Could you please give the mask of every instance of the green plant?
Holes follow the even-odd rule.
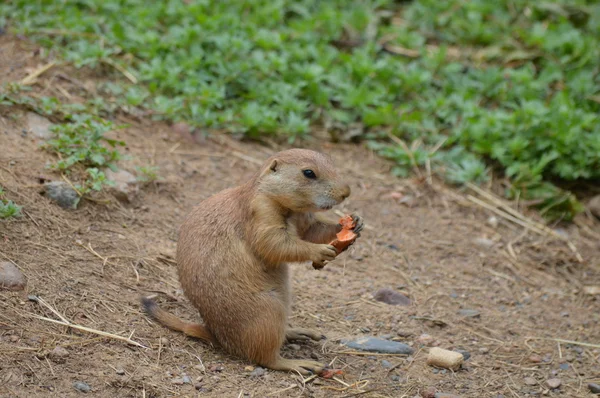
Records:
[[[361,131],[379,153],[397,162],[396,173],[404,175],[427,162],[450,182],[485,181],[491,167],[514,180],[511,191],[534,192],[542,200],[547,193],[527,188],[542,181],[592,179],[600,177],[600,70],[600,3],[583,0],[553,0],[533,3],[521,0],[464,0],[398,2],[391,0],[335,0],[324,2],[315,0],[199,1],[88,0],[79,2],[14,0],[0,4],[0,11],[16,29],[57,50],[76,66],[100,67],[122,77],[121,83],[107,83],[101,90],[107,98],[86,105],[97,113],[109,113],[117,108],[148,107],[156,118],[183,120],[198,126],[221,128],[253,138],[279,134],[291,142],[309,135],[312,126],[325,122],[339,127]],[[551,196],[562,210],[573,215],[579,208],[561,200],[567,194],[554,186]],[[408,143],[421,142],[421,146],[406,148],[388,139],[390,133]],[[528,177],[516,175],[526,167]]]
[[[136,168],[137,172],[137,178],[139,182],[148,183],[153,182],[159,179],[158,170],[160,169],[156,166],[141,166]]]
[[[12,200],[8,200],[4,198],[4,191],[2,187],[0,187],[0,219],[7,219],[15,217],[19,217],[22,215],[21,212],[22,207],[16,204]]]

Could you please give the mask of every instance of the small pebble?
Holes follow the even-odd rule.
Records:
[[[461,353],[462,354],[465,361],[469,359],[471,356],[470,352],[469,352],[465,350],[458,349],[454,351]]]
[[[487,221],[487,224],[494,228],[494,229],[498,227],[498,218],[494,216],[490,216]]]
[[[54,359],[59,358],[64,358],[68,356],[69,355],[69,351],[64,348],[60,346],[56,346],[49,354],[50,358]]]
[[[183,385],[184,383],[184,382],[183,378],[175,378],[171,380],[171,383],[177,385]]]
[[[301,346],[297,344],[289,344],[288,347],[292,350],[297,351],[301,349]]]
[[[595,383],[589,383],[588,386],[589,390],[594,394],[596,394],[600,395],[600,385]]]
[[[447,393],[436,393],[434,397],[437,398],[461,398],[457,395]]]
[[[23,290],[26,285],[26,279],[22,272],[18,269],[14,263],[6,261],[8,262],[0,262],[0,290],[3,289],[12,291],[16,291]],[[36,299],[37,302],[37,296]]]
[[[120,368],[116,370],[116,374],[119,375],[125,375],[125,370]]]
[[[567,363],[563,363],[559,365],[559,368],[562,370],[568,370],[569,368],[569,364]]]
[[[486,347],[480,347],[478,351],[483,354],[485,354],[489,353],[489,349]]]
[[[556,389],[560,387],[562,383],[561,379],[557,378],[554,378],[546,380],[546,384],[549,388],[554,389]]]
[[[538,384],[536,380],[534,378],[530,377],[526,377],[524,380],[524,382],[526,385],[533,386]]]
[[[190,377],[186,375],[185,374],[182,378],[182,379],[185,385],[186,384],[192,384],[192,381]]]
[[[538,363],[542,362],[542,358],[538,355],[534,355],[536,354],[532,355],[528,358],[530,362],[534,363]]]
[[[494,244],[495,242],[489,239],[485,238],[475,238],[473,242],[478,246],[482,248],[487,248],[485,249],[491,248]]]
[[[84,393],[91,391],[91,387],[86,383],[84,382],[78,381],[73,384],[73,386],[74,388]]]
[[[426,346],[430,346],[434,341],[434,339],[431,335],[424,333],[419,336],[416,341],[418,343]]]
[[[421,392],[421,397],[424,398],[435,398],[436,390],[434,387],[428,387],[428,388]]]
[[[382,360],[381,363],[382,367],[388,369],[393,367],[393,364],[390,362],[386,360]]]
[[[169,342],[169,341],[166,337],[162,337],[161,339],[160,337],[160,344],[163,345],[163,346],[168,344]]]
[[[45,184],[45,192],[46,196],[57,203],[61,207],[65,209],[76,209],[78,204],[80,200],[80,196],[68,183],[61,181],[53,181]]]
[[[266,369],[265,369],[261,367],[257,367],[251,372],[250,377],[252,377],[254,378],[263,376],[266,372]]]
[[[372,352],[396,354],[402,354],[409,355],[413,353],[413,348],[405,344],[393,341],[385,340],[370,336],[365,336],[352,341],[342,340],[341,343],[347,346],[347,347],[363,351]]]
[[[400,376],[398,375],[393,375],[389,378],[393,381],[397,381],[396,382],[401,380]]]
[[[377,291],[373,296],[376,301],[382,302],[390,305],[394,305],[407,306],[411,304],[411,300],[406,296],[390,288],[382,288]]]
[[[457,313],[462,316],[470,318],[476,318],[480,317],[480,312],[476,310],[470,309],[462,309],[457,312]]]

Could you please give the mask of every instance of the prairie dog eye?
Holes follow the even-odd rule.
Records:
[[[303,173],[306,178],[312,179],[316,179],[317,177],[313,170],[307,169],[308,170],[303,170]]]

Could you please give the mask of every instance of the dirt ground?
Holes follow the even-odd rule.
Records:
[[[137,164],[159,166],[160,181],[145,185],[132,203],[122,203],[106,194],[82,202],[77,210],[63,210],[41,194],[41,178],[61,181],[61,176],[45,168],[54,155],[39,149],[40,142],[27,129],[26,108],[0,107],[0,182],[9,198],[24,206],[23,218],[0,222],[0,261],[13,261],[28,278],[27,288],[20,292],[0,291],[0,397],[67,397],[83,395],[73,384],[81,381],[92,387],[87,396],[110,397],[267,397],[423,397],[428,388],[462,397],[592,396],[586,385],[600,382],[600,297],[585,293],[585,286],[600,285],[600,223],[584,214],[576,224],[551,227],[571,240],[576,251],[556,236],[533,232],[499,215],[490,223],[491,211],[469,199],[470,195],[489,204],[489,199],[472,191],[460,191],[426,179],[396,179],[389,174],[390,165],[361,146],[306,143],[301,145],[329,152],[353,189],[352,197],[336,209],[342,213],[359,212],[368,225],[359,242],[320,272],[307,264],[294,264],[293,285],[295,293],[293,325],[321,330],[327,337],[326,341],[284,346],[283,355],[290,358],[316,358],[344,372],[333,380],[271,371],[253,378],[251,364],[155,324],[140,311],[139,296],[153,292],[164,307],[186,319],[197,320],[197,314],[180,292],[174,261],[177,228],[192,206],[212,194],[246,180],[261,161],[281,147],[242,143],[217,133],[192,143],[168,125],[119,111],[117,120],[131,125],[113,134],[127,143],[125,151],[130,156],[119,165],[133,173]],[[68,103],[92,97],[97,81],[123,77],[113,70],[102,76],[57,65],[38,77],[29,95],[55,96]],[[50,61],[39,57],[39,48],[24,40],[0,35],[0,84],[18,81]],[[410,357],[356,352],[339,344],[340,339],[376,335],[413,345],[416,353]],[[435,369],[425,363],[429,346],[466,350],[472,355],[457,372]],[[373,295],[379,288],[391,288],[411,298],[410,306],[392,306],[374,300]],[[62,316],[71,323],[132,339],[146,348],[50,322]],[[561,379],[559,388],[549,389],[548,379]],[[464,309],[477,311],[472,318],[458,312]],[[62,355],[52,354],[58,345],[66,350]]]

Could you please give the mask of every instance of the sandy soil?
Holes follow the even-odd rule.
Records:
[[[578,225],[551,227],[570,239],[583,259],[583,263],[562,239],[530,231],[498,215],[498,226],[487,221],[493,213],[468,199],[469,194],[490,202],[472,191],[458,191],[435,180],[397,179],[388,174],[391,165],[360,146],[324,144],[319,148],[331,154],[353,189],[352,197],[336,210],[344,213],[359,212],[368,225],[359,242],[320,272],[307,264],[294,265],[293,285],[295,293],[293,325],[321,330],[328,340],[284,347],[282,355],[292,358],[316,358],[344,371],[335,380],[269,371],[258,377],[251,377],[253,365],[155,324],[140,311],[139,295],[153,292],[164,307],[186,319],[197,320],[197,314],[181,293],[173,260],[176,243],[176,231],[191,206],[214,193],[246,180],[262,160],[281,147],[242,143],[218,134],[191,142],[168,125],[118,111],[117,120],[131,125],[113,134],[127,143],[121,168],[134,172],[137,165],[159,166],[160,181],[142,186],[133,203],[122,203],[106,194],[82,202],[77,210],[63,210],[40,193],[43,179],[62,180],[45,166],[54,156],[38,147],[41,141],[29,133],[25,108],[0,105],[0,181],[8,198],[24,206],[23,218],[0,222],[0,261],[13,261],[28,278],[25,292],[0,291],[0,397],[67,397],[83,395],[73,385],[81,381],[92,387],[89,396],[126,397],[218,396],[223,397],[404,397],[425,396],[427,388],[464,397],[592,396],[586,384],[600,380],[600,297],[584,293],[584,286],[600,285],[600,223],[583,215]],[[29,95],[57,97],[68,103],[92,97],[98,81],[122,77],[110,69],[102,76],[57,65],[38,78]],[[0,83],[19,81],[50,60],[39,58],[39,49],[26,41],[0,35],[0,69]],[[412,345],[416,353],[410,357],[356,352],[339,344],[340,339],[363,336],[382,336]],[[436,369],[424,363],[430,346],[467,350],[472,356],[458,372]],[[392,306],[374,300],[373,295],[379,288],[392,288],[412,299],[410,306]],[[52,323],[60,316],[74,324],[129,338],[147,348]],[[560,388],[549,389],[547,379],[560,378]],[[477,310],[477,317],[464,317],[459,310]],[[57,356],[56,346],[67,350]],[[570,344],[565,339],[589,345]]]

